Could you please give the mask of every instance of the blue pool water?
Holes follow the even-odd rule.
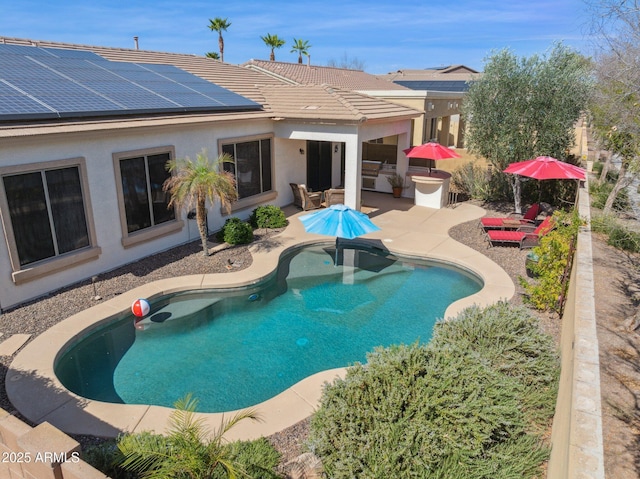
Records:
[[[73,345],[57,360],[56,373],[66,387],[82,396],[105,401],[169,406],[189,392],[199,399],[199,411],[220,412],[251,406],[277,395],[300,380],[317,372],[366,360],[366,353],[378,346],[429,340],[436,319],[441,318],[450,303],[480,290],[481,282],[465,272],[433,263],[401,258],[370,250],[345,250],[343,263],[357,266],[334,266],[335,248],[315,246],[300,249],[284,257],[276,275],[266,283],[252,289],[183,293],[153,301],[150,316],[135,327],[133,316],[125,315]]]

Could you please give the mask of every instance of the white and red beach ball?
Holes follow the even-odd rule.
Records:
[[[136,317],[141,318],[147,315],[150,311],[150,306],[149,302],[145,299],[138,299],[132,303],[131,309],[133,313]]]

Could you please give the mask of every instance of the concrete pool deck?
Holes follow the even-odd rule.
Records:
[[[154,431],[160,433],[166,430],[172,409],[160,406],[115,404],[85,399],[67,390],[54,375],[54,362],[65,345],[101,325],[110,318],[129,309],[132,302],[139,297],[151,298],[181,290],[249,286],[272,274],[282,253],[295,246],[333,240],[324,236],[307,234],[297,217],[307,212],[295,212],[289,215],[290,224],[282,233],[250,246],[254,261],[249,268],[234,273],[183,276],[154,282],[134,289],[85,310],[61,322],[34,339],[15,358],[6,375],[7,396],[22,415],[35,423],[48,422],[66,433],[113,437],[123,432]],[[454,264],[472,272],[483,280],[485,286],[477,293],[454,303],[446,309],[445,317],[451,317],[474,303],[482,306],[513,297],[515,286],[505,271],[484,255],[453,240],[447,233],[452,226],[482,217],[485,210],[467,203],[439,210],[413,205],[410,199],[393,199],[390,195],[363,194],[363,209],[382,230],[362,237],[379,241],[391,252],[412,256],[419,256]],[[343,377],[346,369],[340,368],[318,373],[303,380],[276,396],[254,407],[262,421],[241,421],[225,436],[229,439],[251,439],[272,434],[286,428],[311,415],[319,404],[323,384],[338,376]],[[231,418],[235,412],[199,414],[211,430],[219,428],[221,420]]]

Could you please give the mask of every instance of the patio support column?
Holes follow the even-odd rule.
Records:
[[[466,123],[461,114],[460,117],[458,125],[457,144],[457,148],[464,148],[465,146],[464,142],[465,138],[465,135]]]
[[[452,144],[450,136],[450,129],[451,115],[442,117],[442,122],[441,145],[448,147]]]
[[[353,209],[360,210],[361,192],[362,143],[359,139],[359,135],[352,135],[345,143],[345,200],[345,204]]]

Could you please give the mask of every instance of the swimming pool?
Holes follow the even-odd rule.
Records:
[[[429,340],[434,323],[451,303],[480,290],[483,284],[474,276],[459,269],[436,263],[394,256],[382,251],[367,249],[347,249],[339,255],[339,266],[334,265],[335,247],[314,246],[296,249],[282,257],[277,272],[267,282],[251,288],[188,292],[165,296],[153,301],[150,316],[135,328],[133,315],[124,315],[72,344],[57,359],[54,372],[65,387],[86,398],[118,403],[170,406],[189,391],[201,400],[199,410],[206,412],[226,411],[253,405],[272,397],[313,373],[366,360],[365,354],[376,346]]]

